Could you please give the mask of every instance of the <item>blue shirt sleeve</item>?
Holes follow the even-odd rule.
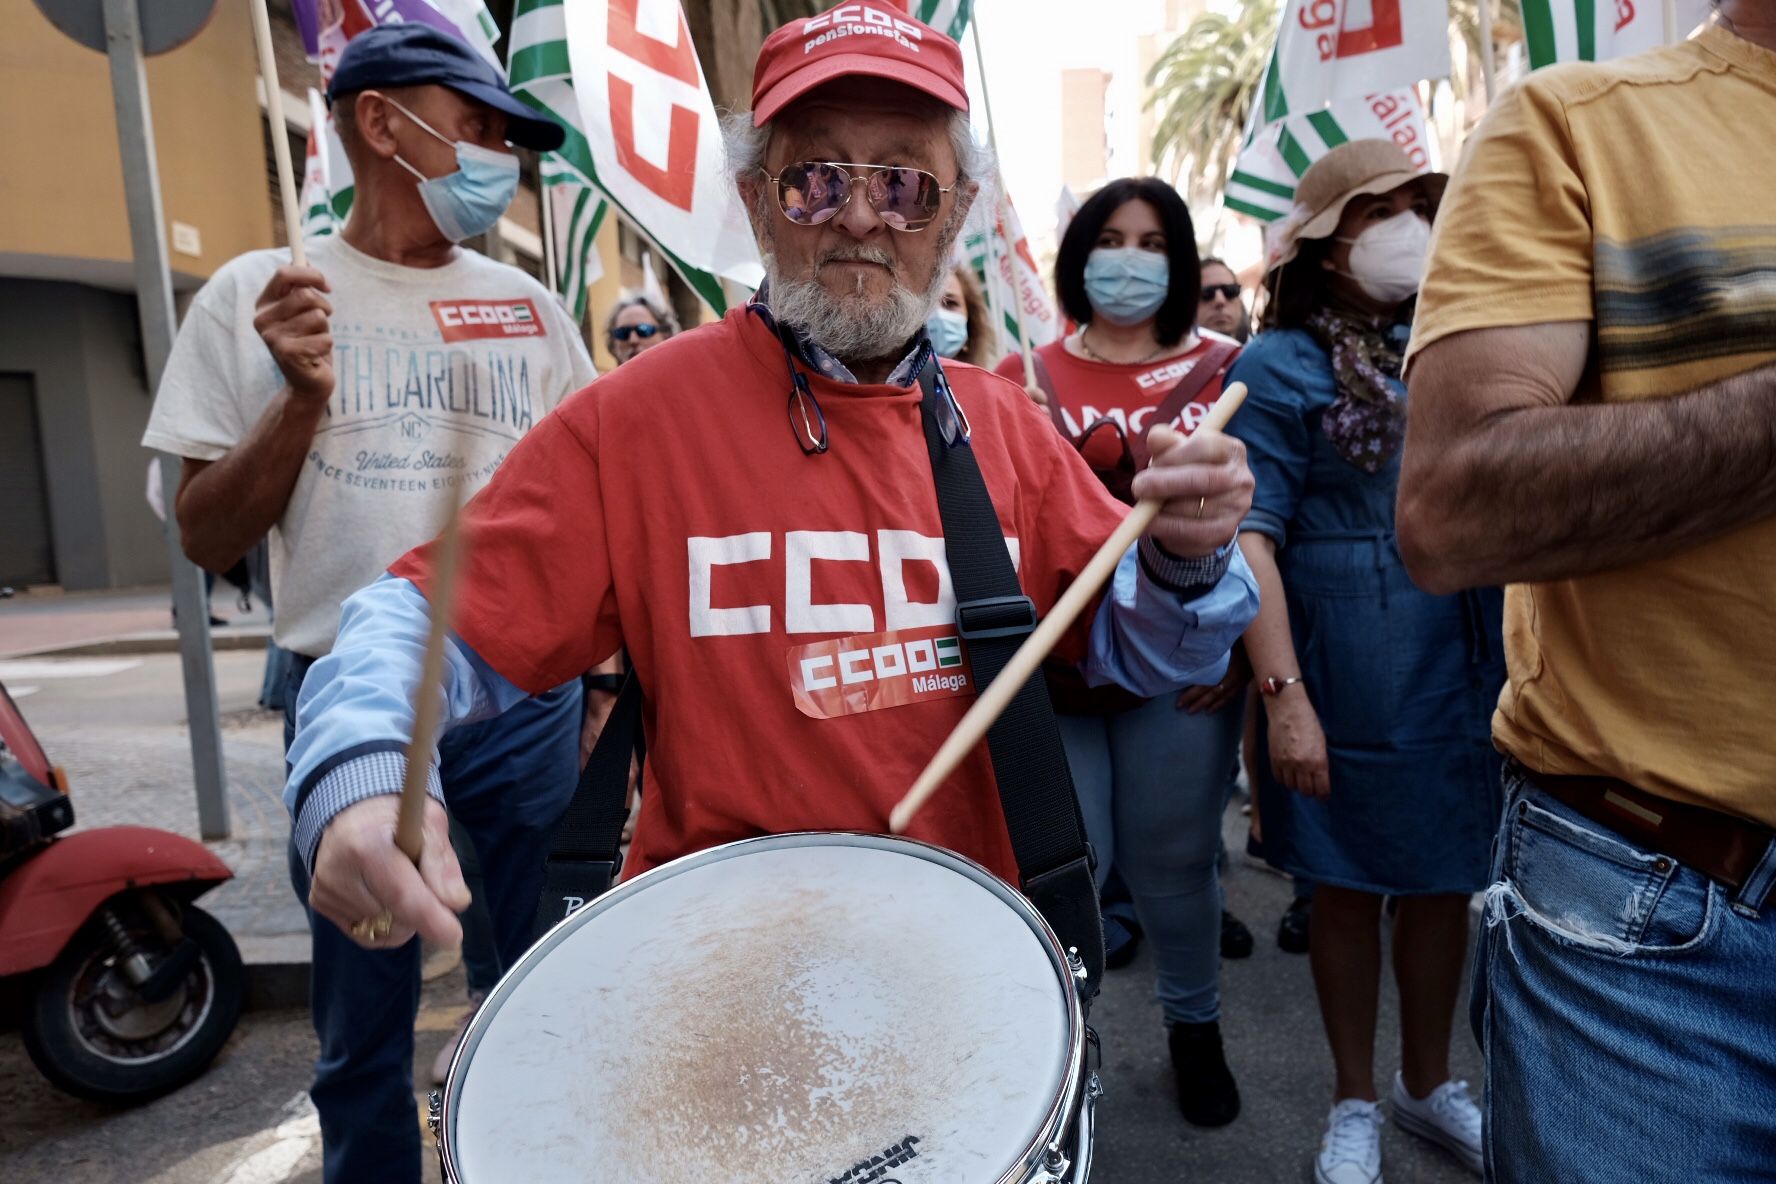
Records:
[[[1209,591],[1187,601],[1143,572],[1134,547],[1123,555],[1089,633],[1086,657],[1079,668],[1090,685],[1117,684],[1138,695],[1154,697],[1185,686],[1217,682],[1225,674],[1231,649],[1258,613],[1258,586],[1238,547],[1232,549],[1227,571]]]
[[[1300,355],[1305,334],[1288,331],[1273,331],[1256,337],[1229,371],[1227,382],[1239,381],[1248,385],[1248,398],[1226,431],[1246,444],[1248,461],[1256,482],[1252,508],[1241,529],[1264,533],[1282,546],[1301,500],[1313,448],[1306,417],[1307,397],[1300,383]]]
[[[406,769],[405,750],[414,725],[413,703],[421,675],[430,624],[429,604],[411,581],[385,576],[345,600],[338,636],[332,651],[311,666],[298,697],[296,735],[287,755],[288,776],[284,798],[294,820],[293,840],[310,871],[323,829],[338,812],[367,797],[400,792]],[[527,697],[526,692],[504,679],[454,636],[445,644],[445,705],[439,734],[454,726],[497,715]],[[442,801],[434,738],[427,792]]]

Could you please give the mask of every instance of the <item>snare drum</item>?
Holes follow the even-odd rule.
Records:
[[[815,833],[767,837],[718,847],[663,865],[608,893],[557,925],[498,983],[468,1028],[431,1117],[449,1184],[532,1184],[592,1180],[639,1184],[1084,1184],[1089,1170],[1092,1108],[1098,1093],[1078,991],[1084,979],[1041,916],[1021,895],[972,862],[938,847],[879,835]]]

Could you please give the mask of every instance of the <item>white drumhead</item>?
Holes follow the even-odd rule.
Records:
[[[1069,1000],[1051,948],[1021,913],[955,862],[919,845],[846,836],[795,836],[741,844],[646,883],[554,932],[555,947],[529,959],[496,991],[472,1030],[451,1082],[447,1137],[461,1184],[602,1180],[636,1184],[812,1184],[891,1179],[907,1184],[996,1184],[1041,1134],[1069,1072]]]

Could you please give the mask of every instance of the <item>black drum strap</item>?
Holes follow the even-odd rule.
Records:
[[[1094,993],[1103,973],[1103,930],[1091,858],[1065,753],[1044,680],[1028,680],[988,732],[987,741],[1004,814],[1027,898],[1044,914],[1064,946],[1078,951]],[[978,694],[996,677],[1037,622],[1035,608],[1019,584],[998,518],[965,432],[965,422],[933,356],[928,356],[918,378],[923,393],[921,412],[945,538],[946,557],[956,597],[958,630],[966,643]]]
[[[622,830],[627,819],[630,763],[640,750],[643,693],[633,669],[626,675],[611,712],[581,774],[573,798],[552,835],[532,932],[533,942],[577,908],[607,891],[612,885],[619,869]]]

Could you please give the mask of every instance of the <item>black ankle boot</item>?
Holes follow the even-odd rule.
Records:
[[[1168,1042],[1177,1088],[1179,1106],[1185,1120],[1199,1127],[1220,1127],[1231,1123],[1240,1113],[1240,1098],[1236,1082],[1226,1062],[1218,1022],[1178,1023],[1169,1026]]]

